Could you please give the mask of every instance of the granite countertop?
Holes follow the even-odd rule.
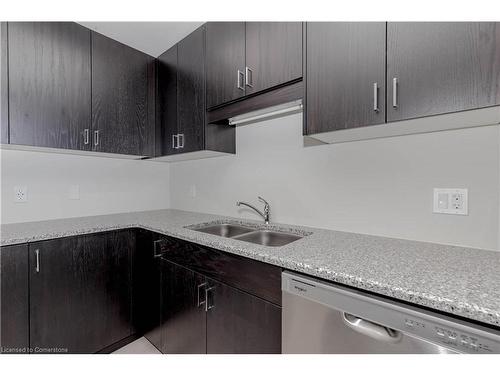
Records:
[[[500,327],[500,252],[359,234],[296,226],[276,224],[280,229],[310,235],[282,247],[268,247],[194,231],[184,227],[215,221],[224,222],[241,222],[237,218],[167,209],[160,210],[14,224],[1,225],[0,246],[124,228],[139,227],[286,268],[376,293]],[[240,223],[261,224],[257,221],[245,220]]]

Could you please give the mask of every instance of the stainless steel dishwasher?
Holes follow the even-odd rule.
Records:
[[[283,304],[282,335],[282,351],[289,354],[326,353],[411,353],[500,353],[500,330],[492,329],[412,306],[333,284],[290,272],[283,272],[282,277]]]

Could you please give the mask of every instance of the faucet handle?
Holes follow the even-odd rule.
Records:
[[[263,198],[259,196],[258,195],[258,199],[263,203],[264,203],[264,215],[265,223],[268,224],[269,224],[270,216],[270,206],[268,202]]]
[[[269,203],[263,198],[259,196],[258,195],[258,199],[267,206],[269,206]]]

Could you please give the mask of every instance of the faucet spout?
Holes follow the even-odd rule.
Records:
[[[237,206],[243,206],[241,205],[248,207],[252,209],[256,212],[264,219],[265,223],[265,224],[269,224],[270,212],[270,207],[268,203],[263,199],[260,196],[259,199],[260,200],[265,203],[264,209],[264,213],[249,203],[238,201],[236,203]]]

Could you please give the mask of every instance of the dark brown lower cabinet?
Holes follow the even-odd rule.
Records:
[[[166,260],[162,260],[161,269],[161,284],[162,288],[161,297],[161,342],[160,351],[167,354],[199,354],[206,353],[206,316],[204,307],[201,303],[204,296],[205,277],[195,272]]]
[[[131,314],[131,253],[135,246],[134,231],[125,230],[37,242],[29,245],[30,346],[33,353],[95,353],[133,334]]]
[[[42,353],[86,353],[109,352],[143,334],[163,353],[175,354],[228,353],[281,353],[281,317],[280,268],[264,263],[140,229],[127,229],[0,247],[1,303],[1,325],[0,346],[3,352]]]
[[[161,258],[155,257],[154,246],[154,241],[158,239],[159,235],[153,232],[142,229],[136,230],[136,246],[132,261],[132,273],[133,277],[132,290],[132,304],[133,310],[132,314],[135,332],[143,335],[155,346],[159,349],[160,345],[160,275]]]
[[[5,246],[0,248],[0,283],[1,289],[0,294],[1,302],[0,321],[1,325],[0,336],[0,345],[1,353],[10,354],[20,353],[25,355],[29,350],[29,311],[28,278],[28,244],[22,244],[20,245]]]
[[[281,306],[269,301],[265,297],[275,295],[280,287],[274,282],[275,276],[280,274],[281,270],[277,267],[247,259],[234,255],[221,252],[170,238],[165,238],[166,249],[161,258],[161,344],[159,349],[164,353],[171,354],[205,353],[214,354],[253,354],[281,353]],[[252,276],[251,265],[260,284],[267,283],[268,287],[265,293],[256,287],[257,283]],[[269,280],[262,280],[263,270],[269,275]],[[239,271],[241,276],[238,281],[233,276]],[[213,276],[214,266],[218,271],[218,276]],[[247,274],[240,273],[245,269]],[[190,268],[189,263],[196,271]]]
[[[207,353],[212,354],[281,354],[281,308],[269,302],[224,284],[209,279],[207,286],[208,290],[207,297],[208,301],[207,324]]]

